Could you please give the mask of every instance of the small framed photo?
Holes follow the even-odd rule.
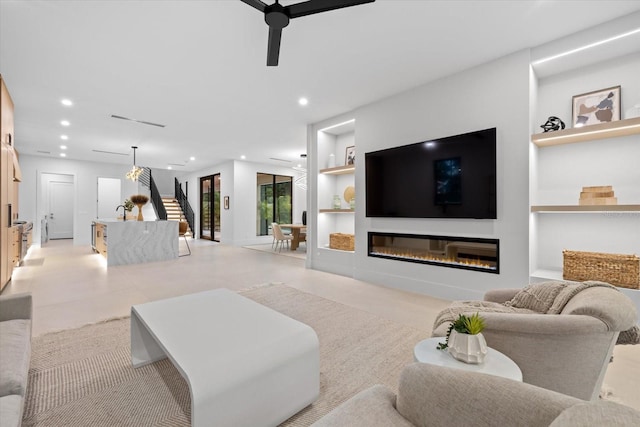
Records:
[[[224,196],[224,209],[227,210],[229,209],[229,196]]]
[[[579,127],[608,122],[617,121],[621,119],[621,86],[612,87],[574,96],[573,95],[572,110],[572,127]]]
[[[354,165],[355,163],[355,146],[350,146],[346,148],[345,159],[345,165]]]

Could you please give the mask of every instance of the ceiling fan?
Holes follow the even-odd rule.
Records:
[[[288,25],[291,19],[299,17],[362,4],[374,2],[376,0],[311,0],[285,6],[280,5],[278,0],[274,4],[268,5],[260,0],[240,0],[265,14],[265,21],[269,27],[269,33],[267,59],[267,66],[277,66],[278,64],[282,29]]]

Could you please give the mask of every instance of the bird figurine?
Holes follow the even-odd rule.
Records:
[[[550,116],[546,122],[546,123],[539,127],[543,128],[545,133],[551,131],[556,131],[561,129],[565,129],[565,123],[559,118],[555,116]]]

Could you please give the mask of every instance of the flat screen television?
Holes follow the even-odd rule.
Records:
[[[482,130],[373,152],[365,153],[366,197],[366,217],[424,218],[455,218],[496,219],[496,128]]]

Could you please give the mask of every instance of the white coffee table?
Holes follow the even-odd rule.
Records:
[[[484,362],[480,364],[470,364],[457,360],[445,350],[438,350],[437,347],[440,342],[445,342],[445,337],[438,337],[422,340],[414,348],[414,357],[415,361],[439,366],[443,366],[499,376],[522,382],[522,372],[515,362],[497,350],[489,348]]]
[[[168,357],[188,383],[192,400],[191,409],[192,426],[276,426],[316,400],[319,394],[319,359],[318,340],[315,331],[306,325],[226,289],[219,289],[131,306],[131,354],[133,367],[138,367]]]

